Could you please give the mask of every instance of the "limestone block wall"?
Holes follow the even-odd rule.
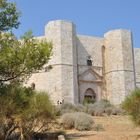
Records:
[[[60,67],[61,66],[53,66],[53,68],[49,71],[46,72],[43,70],[37,73],[32,74],[32,75],[28,80],[25,85],[29,86],[33,83],[35,83],[35,89],[38,91],[44,91],[49,95],[51,99],[54,103],[55,104],[57,104],[57,100],[62,101],[61,83],[60,80],[61,71],[59,71]],[[55,75],[55,79],[54,77]]]
[[[53,45],[53,54],[49,62],[46,66],[49,65],[53,66],[52,67],[52,69],[48,71],[43,70],[38,73],[34,73],[27,82],[27,85],[30,85],[31,83],[35,83],[35,89],[40,91],[44,91],[48,92],[49,95],[54,103],[57,104],[58,99],[60,101],[64,100],[63,99],[62,94],[62,84],[61,80],[62,74],[62,68],[60,64],[61,64],[61,30],[60,25],[62,25],[58,22],[49,22],[45,28],[45,36],[43,37],[36,37],[39,39],[46,39],[47,41],[51,41]]]
[[[37,37],[39,39],[45,39],[52,42],[53,46],[53,54],[50,61],[44,67],[51,65],[52,69],[47,71],[43,70],[37,73],[32,74],[25,85],[30,85],[31,83],[35,83],[36,90],[47,91],[49,95],[56,105],[58,100],[62,102],[63,98],[65,102],[77,103],[83,100],[85,91],[86,89],[91,88],[97,93],[97,100],[101,99],[103,95],[109,99],[113,104],[119,104],[125,97],[129,92],[135,88],[135,85],[140,88],[140,49],[136,48],[133,55],[131,32],[127,30],[116,30],[110,31],[104,35],[104,38],[90,36],[80,35],[76,35],[75,25],[71,21],[56,20],[48,23],[45,28],[45,36]],[[97,73],[99,75],[98,79],[95,78],[93,73],[88,73],[82,80],[78,77],[90,69]],[[90,55],[93,61],[93,66],[87,66],[87,57]],[[134,58],[135,60],[135,68],[134,65]]]
[[[76,43],[75,39],[76,35],[75,27],[73,23],[69,21],[58,20],[56,21],[50,21],[46,27],[46,35],[53,43],[53,54],[52,59],[50,62],[51,64],[55,64],[60,66],[59,72],[60,70],[59,81],[60,85],[59,85],[61,88],[61,94],[62,100],[63,98],[65,102],[77,103],[78,101],[78,93],[77,74],[77,64],[76,51],[76,47],[75,43]],[[53,77],[55,79],[57,75],[54,72]]]
[[[53,51],[52,49],[53,54],[49,62],[49,63],[45,65],[52,65],[52,69],[48,71],[41,71],[38,73],[33,74],[27,82],[27,86],[34,82],[36,86],[36,90],[47,91],[48,91],[49,95],[54,102],[56,104],[58,100],[60,101],[64,100],[65,102],[78,103],[78,92],[77,71],[77,60],[76,37],[76,33],[74,24],[72,22],[60,20],[56,20],[58,21],[52,21],[47,24],[45,28],[45,36],[43,37],[38,37],[38,39],[47,39],[47,41],[51,41],[53,45]]]
[[[136,86],[140,88],[140,48],[134,48],[134,52],[135,64],[136,78]]]
[[[77,48],[78,52],[77,56],[78,62],[78,68],[79,68],[78,70],[79,74],[83,73],[85,71],[90,68],[87,65],[87,57],[90,56],[91,56],[91,57],[93,61],[93,67],[95,71],[101,75],[102,75],[102,68],[103,64],[102,59],[102,48],[104,41],[104,39],[102,38],[89,36],[79,35],[77,37]]]
[[[77,40],[78,56],[78,63],[79,65],[83,65],[86,66],[87,64],[87,56],[89,56],[90,55],[93,60],[93,65],[95,66],[102,67],[102,48],[104,41],[104,39],[102,38],[89,36],[79,35],[77,36]]]
[[[113,30],[115,31],[111,31],[105,34],[105,43],[104,41],[105,47],[105,74],[106,86],[108,97],[108,98],[112,103],[116,104],[120,104],[122,100],[126,97],[125,96],[129,94],[131,90],[133,90],[135,87],[134,64],[132,47],[131,36],[131,32],[126,30]]]
[[[102,48],[104,41],[104,39],[103,38],[88,36],[82,35],[78,35],[77,38],[77,48],[78,52],[77,56],[78,62],[78,74],[80,75],[84,73],[86,71],[90,69],[92,69],[96,72],[101,76],[102,76],[102,69],[103,65],[102,56]],[[97,98],[96,98],[97,100],[101,99],[102,90],[101,85],[98,84],[100,83],[93,82],[96,80],[93,75],[89,73],[87,76],[82,79],[80,78],[79,81],[79,90],[80,102],[82,102],[84,98],[85,92],[88,88],[91,88],[96,94]],[[92,61],[93,66],[87,66],[87,60],[88,56],[91,56],[93,63]],[[81,81],[82,80],[82,83]]]

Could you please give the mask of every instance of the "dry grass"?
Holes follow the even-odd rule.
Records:
[[[105,130],[106,131],[98,131],[100,132],[94,131],[84,131],[80,132],[75,130],[67,131],[66,131],[69,138],[73,140],[75,139],[76,140],[140,140],[140,128],[134,126],[130,120],[129,120],[128,116],[111,116],[109,117],[93,117],[94,120],[96,124],[102,124]]]

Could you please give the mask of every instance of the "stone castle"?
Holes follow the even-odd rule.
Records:
[[[104,34],[104,37],[98,37],[81,35],[77,35],[76,32],[75,26],[72,22],[68,21],[60,20],[51,21],[46,25],[45,30],[45,36],[37,37],[39,39],[46,39],[52,42],[53,46],[53,54],[50,61],[45,67],[45,69],[37,73],[32,74],[30,78],[27,83],[29,85],[34,83],[35,89],[45,91],[47,91],[49,95],[54,102],[56,104],[61,101],[73,103],[82,103],[85,98],[89,98],[97,100],[104,99],[108,99],[111,103],[116,104],[120,104],[129,93],[137,87],[140,87],[140,48],[133,48],[132,43],[132,35],[130,31],[121,29],[115,30],[110,31]]]

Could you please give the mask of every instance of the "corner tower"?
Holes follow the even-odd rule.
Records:
[[[52,41],[53,45],[53,54],[52,58],[49,63],[51,64],[54,69],[53,76],[51,77],[58,80],[54,82],[52,78],[52,84],[55,85],[56,89],[56,92],[52,93],[55,96],[59,96],[57,97],[61,100],[64,100],[64,102],[78,103],[78,91],[77,72],[77,60],[76,51],[77,53],[76,46],[76,33],[74,24],[72,22],[60,20],[55,20],[57,21],[52,21],[47,24],[45,28],[45,36],[46,36],[48,40]],[[59,90],[59,94],[58,92]]]
[[[109,32],[104,35],[105,39],[105,43],[104,41],[105,47],[105,74],[106,88],[108,96],[108,99],[114,104],[119,104],[124,100],[125,96],[129,94],[131,90],[133,90],[135,87],[135,81],[134,62],[133,52],[132,43],[131,32],[127,30],[114,30]]]

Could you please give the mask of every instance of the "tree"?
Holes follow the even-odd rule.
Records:
[[[15,36],[12,32],[11,32],[13,28],[18,28],[19,24],[18,17],[19,19],[19,13],[16,9],[16,5],[13,3],[9,3],[5,0],[0,0],[0,83],[13,80],[23,81],[32,73],[42,69],[43,65],[47,63],[50,58],[51,55],[52,45],[51,43],[46,42],[46,40],[40,40],[40,41],[34,38],[31,32],[27,32],[19,41]]]
[[[48,62],[51,56],[52,48],[52,44],[47,42],[46,40],[39,40],[34,37],[30,31],[26,33],[18,40],[12,32],[14,28],[18,28],[20,23],[18,20],[20,15],[16,8],[16,5],[5,0],[0,0],[0,139],[6,140],[15,132],[20,132],[20,139],[28,139],[27,137],[32,135],[35,131],[35,126],[39,127],[41,123],[40,132],[42,129],[42,125],[52,118],[53,114],[53,107],[47,95],[38,93],[29,88],[23,87],[21,83],[33,73],[37,71],[42,70],[43,66]]]
[[[5,33],[0,35],[0,46],[1,44],[0,53],[0,82],[4,82],[8,81],[15,80],[15,79],[21,82],[25,80],[28,76],[34,72],[35,72],[42,69],[43,65],[47,63],[49,59],[50,59],[52,46],[51,43],[47,43],[45,40],[39,41],[37,39],[33,38],[32,34],[29,32],[22,37],[22,40],[17,40],[13,34],[11,33]]]
[[[127,96],[122,104],[123,109],[126,110],[126,111],[131,118],[135,125],[136,125],[140,126],[140,89],[135,89],[137,90],[134,90],[131,94]]]
[[[18,28],[20,23],[18,20],[20,13],[17,11],[15,3],[9,3],[5,0],[0,0],[0,31],[5,31],[9,30],[13,28]]]
[[[54,117],[54,108],[47,94],[42,92],[38,92],[33,90],[30,88],[22,87],[21,85],[17,84],[15,85],[11,84],[9,85],[5,85],[1,87],[0,88],[0,139],[6,140],[13,136],[15,132],[20,132],[17,139],[26,139],[26,140],[30,139],[37,133],[47,129],[48,128],[48,124]]]

